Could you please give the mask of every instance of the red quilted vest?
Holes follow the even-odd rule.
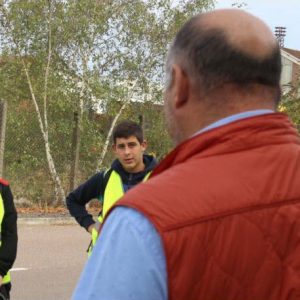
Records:
[[[157,229],[162,239],[166,257],[168,276],[168,291],[170,300],[267,300],[300,299],[300,140],[298,134],[285,115],[277,113],[245,119],[203,133],[181,144],[163,160],[154,172],[152,179],[129,192],[125,196],[118,204],[135,208],[147,216]]]

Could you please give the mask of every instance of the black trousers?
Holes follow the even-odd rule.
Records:
[[[11,283],[9,283],[1,285],[0,290],[0,300],[9,300],[10,298]]]

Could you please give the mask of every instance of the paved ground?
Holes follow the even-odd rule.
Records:
[[[12,279],[13,289],[11,295],[11,300],[69,300],[87,258],[85,251],[89,242],[89,235],[81,228],[69,219],[64,220],[42,219],[26,219],[19,219],[18,224],[19,239],[18,256],[13,268],[12,275]],[[53,225],[57,223],[65,225]]]

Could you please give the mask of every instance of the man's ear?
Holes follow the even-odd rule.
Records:
[[[174,64],[172,68],[173,80],[174,95],[175,97],[174,102],[175,108],[179,108],[187,103],[187,102],[189,98],[190,88],[189,79],[186,73],[179,65],[175,64]]]
[[[145,151],[148,145],[147,141],[145,139],[141,144],[142,150]]]

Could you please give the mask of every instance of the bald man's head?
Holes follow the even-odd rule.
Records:
[[[217,10],[202,15],[201,17],[195,18],[195,26],[199,26],[204,30],[222,30],[227,40],[228,44],[238,51],[257,59],[264,59],[271,55],[274,50],[277,46],[277,41],[269,27],[260,19],[244,11],[236,9],[223,9]]]
[[[271,31],[264,22],[250,14],[238,9],[228,9],[224,10],[218,10],[198,15],[191,19],[183,26],[176,36],[169,52],[167,63],[167,69],[174,63],[179,64],[188,75],[194,79],[196,85],[200,85],[202,91],[207,92],[218,88],[227,83],[234,84],[241,88],[246,88],[250,85],[256,84],[279,89],[279,85],[281,69],[281,64],[280,51],[276,40]]]

